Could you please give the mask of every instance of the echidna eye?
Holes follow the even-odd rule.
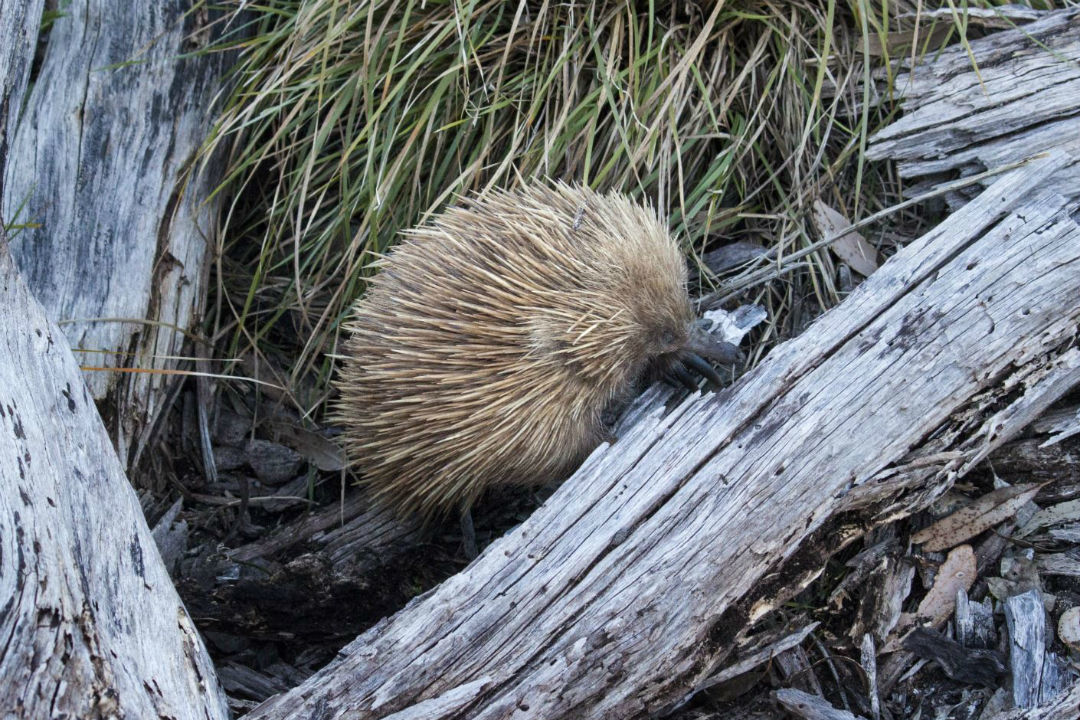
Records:
[[[676,340],[675,334],[670,330],[664,330],[661,332],[660,339],[661,343],[666,346],[674,344]]]

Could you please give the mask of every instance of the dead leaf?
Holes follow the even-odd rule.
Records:
[[[705,265],[716,275],[720,275],[747,264],[751,261],[768,254],[767,249],[759,243],[751,241],[740,240],[708,252],[702,258]]]
[[[998,489],[982,496],[969,505],[947,516],[912,535],[911,539],[913,543],[921,544],[926,551],[942,551],[966,541],[1014,515],[1018,509],[1032,500],[1042,486],[1038,484],[1027,484]]]
[[[952,549],[939,569],[933,584],[916,611],[917,618],[931,620],[926,624],[936,625],[941,623],[953,613],[955,606],[957,591],[961,589],[969,590],[976,579],[977,569],[975,556],[971,546],[965,544]]]
[[[314,465],[320,470],[327,472],[339,471],[346,466],[344,453],[341,447],[331,440],[318,433],[287,423],[274,423],[273,427],[283,441]]]
[[[900,648],[900,640],[917,624],[933,627],[937,627],[952,615],[955,609],[957,593],[960,589],[968,591],[974,583],[977,573],[977,566],[974,552],[971,546],[964,544],[953,549],[939,569],[932,586],[925,596],[914,614],[906,613],[902,615],[891,640],[883,647],[882,652],[894,652]]]
[[[830,248],[837,257],[862,276],[869,277],[878,267],[877,250],[857,232],[853,231],[845,234],[830,244]],[[814,219],[819,233],[824,237],[831,237],[851,227],[850,221],[837,211],[818,200],[814,204]]]

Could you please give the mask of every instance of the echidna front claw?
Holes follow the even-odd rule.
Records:
[[[685,365],[681,362],[676,361],[672,363],[668,369],[668,372],[672,380],[676,381],[688,390],[695,393],[698,389],[698,385],[696,380],[687,369]]]
[[[722,387],[722,379],[716,371],[708,362],[698,355],[685,349],[680,355],[680,359],[691,369],[696,371],[706,379],[713,390],[720,390]]]

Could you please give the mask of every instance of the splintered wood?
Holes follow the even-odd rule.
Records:
[[[894,86],[903,99],[904,116],[873,136],[867,150],[868,158],[897,160],[900,176],[909,182],[904,191],[914,196],[943,181],[1000,167],[1080,140],[1080,116],[1077,112],[1080,84],[1080,7],[1048,14],[1039,21],[985,37],[970,45],[958,43],[942,51],[939,57],[895,78]],[[946,197],[954,208],[966,202],[969,197],[955,194]]]

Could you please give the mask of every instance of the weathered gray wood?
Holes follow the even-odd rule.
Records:
[[[961,683],[980,685],[991,688],[998,687],[1000,677],[1006,673],[1005,656],[996,650],[964,648],[960,643],[926,627],[917,627],[902,640],[902,647],[920,659],[935,661],[938,668],[948,677]]]
[[[965,590],[961,589],[957,592],[955,617],[956,639],[963,647],[979,649],[987,649],[995,647],[997,636],[992,607],[989,597],[980,603],[970,601]]]
[[[776,691],[777,702],[789,712],[798,717],[808,720],[865,720],[865,719],[846,710],[837,709],[822,697],[810,694],[796,689],[787,688]]]
[[[263,538],[227,552],[228,563],[248,563],[267,557],[298,543],[307,543],[325,552],[330,560],[336,564],[350,558],[355,562],[363,555],[393,552],[393,545],[414,545],[423,537],[420,524],[415,518],[399,519],[390,512],[373,504],[366,493],[354,493],[343,504],[329,506],[277,531],[269,533]]]
[[[726,682],[750,671],[765,663],[770,662],[778,656],[800,645],[812,631],[818,627],[819,623],[814,622],[806,625],[798,630],[748,651],[735,662],[729,665],[699,685],[695,690],[699,691]]]
[[[1052,436],[1044,442],[1044,446],[1053,446],[1080,434],[1080,407],[1063,408],[1053,413],[1051,417],[1046,418],[1047,424],[1038,430],[1046,433]]]
[[[859,606],[854,623],[848,634],[852,641],[859,640],[864,634],[869,634],[879,643],[885,643],[900,620],[905,599],[909,596],[913,579],[915,575],[915,567],[909,558],[891,552],[882,557],[878,565],[866,580],[859,597]]]
[[[1019,708],[1031,708],[1039,705],[1040,689],[1042,684],[1046,639],[1046,623],[1042,597],[1037,590],[1030,591],[1008,598],[1005,603],[1005,614],[1009,635],[1009,660],[1012,676],[1012,689],[1014,705]]]
[[[1071,687],[1068,693],[1063,694],[1047,705],[1039,708],[1019,708],[1002,713],[994,714],[988,717],[984,716],[985,720],[1074,720],[1080,716],[1080,682],[1076,682]]]
[[[1047,652],[1044,657],[1039,697],[1039,706],[1047,705],[1066,692],[1077,680],[1080,673],[1066,660],[1051,652]]]
[[[1080,578],[1080,560],[1065,553],[1041,553],[1036,556],[1037,565],[1041,573],[1048,575],[1059,575]]]
[[[0,237],[0,609],[0,678],[0,716],[19,718],[96,717],[227,719],[227,708],[202,641],[174,589],[75,360],[56,324],[49,321],[18,275],[5,241]]]
[[[183,503],[182,498],[176,500],[159,520],[151,532],[156,545],[159,551],[163,564],[171,576],[187,546],[188,534],[188,527],[186,521],[182,520],[176,521]]]
[[[882,501],[897,515],[922,506],[1080,379],[1080,352],[1068,349],[1080,320],[1080,228],[1073,217],[1080,200],[1036,191],[1041,180],[1080,191],[1080,167],[1072,156],[1057,154],[1011,173],[927,235],[908,246],[800,337],[777,348],[763,364],[723,394],[690,398],[666,415],[653,405],[614,445],[601,447],[532,517],[491,547],[466,570],[360,637],[332,664],[289,693],[269,700],[252,713],[251,720],[350,711],[355,718],[388,717],[427,702],[439,706],[426,717],[626,717],[673,708],[717,666],[739,634],[820,573],[822,558],[860,534],[843,524],[842,511],[856,528],[874,517]],[[848,495],[925,447],[947,459],[917,482],[885,483],[872,506],[848,503]]]
[[[125,0],[91,0],[64,5],[49,34],[43,65],[18,125],[12,129],[0,203],[0,216],[9,217],[26,201],[20,220],[41,224],[18,233],[12,247],[25,279],[52,319],[59,322],[84,367],[159,369],[174,367],[188,331],[195,326],[205,283],[205,260],[213,235],[214,204],[203,204],[210,192],[205,175],[186,185],[186,172],[210,125],[213,98],[221,89],[222,54],[183,58],[209,41],[206,11],[192,12],[193,0],[132,3]],[[85,377],[95,399],[110,397],[117,416],[116,438],[123,462],[128,462],[131,444],[159,410],[166,376],[156,372],[116,373],[90,370]]]
[[[1009,632],[1010,662],[1013,680],[1013,700],[1017,708],[1031,708],[1050,704],[1076,681],[1077,673],[1053,653],[1046,651],[1047,640],[1046,621],[1043,599],[1038,590],[1031,590],[1020,595],[1010,597],[1005,603],[1005,614]]]
[[[869,633],[865,633],[860,644],[860,663],[863,669],[866,680],[866,695],[869,699],[871,707],[871,716],[876,720],[880,717],[880,701],[877,677],[876,645],[873,636]]]
[[[773,659],[773,663],[785,683],[797,689],[817,695],[823,695],[823,690],[815,672],[815,664],[811,662],[805,650],[799,645],[787,651],[781,653]]]
[[[988,458],[988,470],[1001,477],[1017,482],[1054,482],[1054,487],[1067,490],[1068,484],[1080,482],[1080,442],[1075,437],[1057,441],[1060,436],[1054,433],[1041,433],[1033,426],[1037,434],[1008,443],[1000,448]]]
[[[941,179],[951,179],[954,174],[969,175],[1020,160],[1080,138],[1080,115],[1076,111],[1080,88],[1080,7],[1050,12],[1037,22],[982,38],[971,43],[972,55],[959,43],[943,51],[940,57],[896,78],[895,86],[903,95],[904,116],[872,137],[866,154],[872,159],[895,159],[903,179],[922,179],[926,182],[906,189],[914,195]],[[952,195],[948,199],[954,206],[967,198]],[[973,62],[980,68],[978,76],[971,70]]]
[[[21,110],[35,49],[40,21],[42,16],[43,0],[25,0],[18,2],[0,2],[0,170],[2,170],[15,125]],[[6,215],[0,210],[0,224],[12,222],[14,218]],[[0,197],[3,197],[3,173],[0,171]]]

